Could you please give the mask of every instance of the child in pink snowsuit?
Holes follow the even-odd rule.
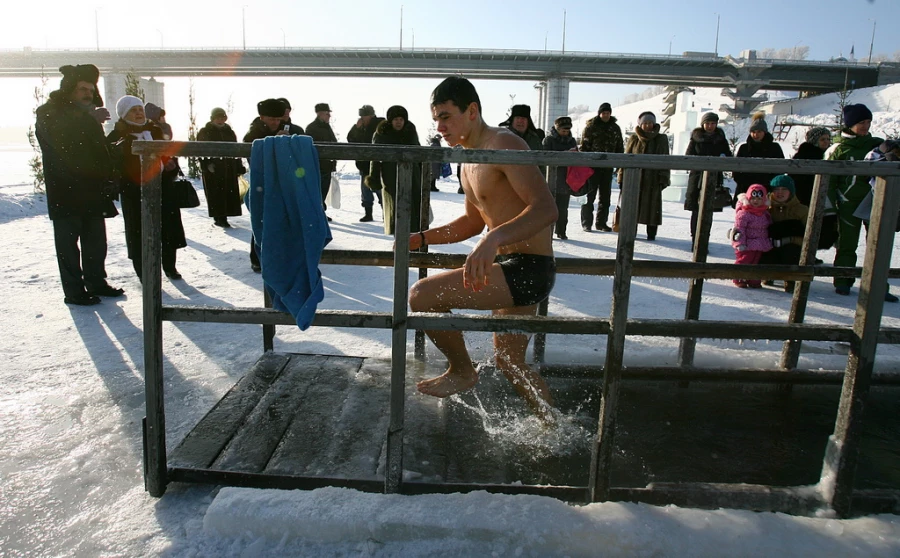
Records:
[[[732,244],[736,257],[736,265],[753,265],[758,264],[763,253],[771,250],[773,246],[768,231],[772,218],[768,211],[768,201],[766,189],[762,184],[752,184],[745,193],[739,195],[736,205],[734,232]],[[761,288],[761,280],[754,280],[734,279],[735,286],[742,288]]]

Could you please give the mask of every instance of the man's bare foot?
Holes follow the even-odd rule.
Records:
[[[526,368],[517,367],[518,377],[510,380],[517,394],[524,399],[529,408],[542,420],[551,424],[556,422],[553,413],[552,398],[549,391],[549,388],[545,381],[538,373]]]
[[[479,378],[477,371],[473,368],[460,370],[455,369],[451,366],[445,373],[439,376],[417,383],[417,390],[424,394],[443,398],[471,388],[476,384]]]

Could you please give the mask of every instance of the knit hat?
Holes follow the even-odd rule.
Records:
[[[749,132],[758,131],[768,132],[768,128],[764,113],[760,112],[753,115],[753,120],[750,126]]]
[[[69,95],[81,81],[97,85],[99,78],[99,70],[95,65],[91,64],[75,65],[64,65],[58,69],[63,75],[60,85],[60,90]],[[97,106],[102,106],[103,102],[98,91],[95,91],[93,103]]]
[[[789,190],[793,196],[796,192],[795,183],[791,176],[785,174],[781,174],[775,176],[770,182],[770,186],[772,190],[779,188],[785,188]]]
[[[638,119],[639,124],[646,122],[656,123],[656,117],[654,113],[650,111],[646,111],[639,114]]]
[[[807,131],[805,138],[807,142],[813,144],[817,144],[820,138],[827,135],[830,136],[831,132],[828,128],[824,127],[814,127]]]
[[[610,104],[611,103],[605,102],[599,106],[598,111],[598,115],[603,112],[606,111],[612,112],[612,108]]]
[[[358,113],[360,117],[371,116],[376,116],[376,113],[374,107],[370,105],[364,105],[360,108]]]
[[[286,110],[292,110],[292,108],[290,102],[285,98],[278,98],[277,100],[281,102],[282,102],[285,107]]]
[[[767,191],[764,185],[758,184],[753,184],[747,189],[746,193],[746,197],[748,200],[753,197],[760,197],[765,198],[767,195]],[[755,190],[761,192],[761,194],[754,195]]]
[[[279,118],[283,117],[286,109],[282,101],[272,98],[261,101],[257,104],[258,114],[262,116]]]
[[[849,104],[844,106],[843,111],[843,119],[845,128],[850,128],[862,121],[867,120],[872,120],[873,116],[872,113],[866,105],[862,104]]]
[[[568,116],[562,116],[557,118],[554,122],[554,126],[558,129],[565,128],[572,129],[572,119]]]
[[[325,111],[326,112],[331,112],[331,110],[328,104],[326,103],[319,103],[315,105],[315,111],[316,113]]]
[[[223,108],[217,107],[213,109],[212,110],[210,114],[210,120],[213,120],[219,117],[226,117],[227,119],[227,114],[225,110]]]
[[[146,117],[150,120],[157,121],[163,114],[163,109],[155,104],[147,102],[144,108]]]
[[[394,105],[387,110],[386,119],[389,122],[398,117],[402,117],[406,121],[408,121],[408,111],[402,106],[398,105]]]
[[[116,113],[119,118],[120,119],[124,120],[128,112],[133,108],[137,106],[144,107],[144,102],[138,97],[129,95],[125,95],[119,99],[116,105]]]
[[[718,123],[719,117],[717,113],[713,111],[708,111],[703,113],[700,120],[701,126],[707,122],[713,122]]]

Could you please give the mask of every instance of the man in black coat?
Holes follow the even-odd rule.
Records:
[[[374,108],[370,105],[363,105],[359,110],[359,118],[357,122],[347,135],[347,143],[356,143],[371,144],[378,125],[385,119],[377,116]],[[376,195],[380,206],[383,202],[381,190],[374,191],[365,185],[365,179],[370,170],[370,161],[364,160],[355,162],[360,174],[361,203],[364,210],[364,216],[358,221],[363,222],[373,222],[373,208]]]
[[[124,290],[110,286],[106,281],[105,260],[107,253],[106,220],[119,214],[112,200],[118,195],[113,180],[113,167],[100,121],[109,119],[109,112],[104,108],[96,86],[100,73],[94,65],[67,66],[59,68],[63,76],[59,90],[52,92],[48,101],[36,110],[36,135],[42,151],[49,217],[53,221],[55,245],[66,304],[92,305],[100,302],[100,296],[117,297],[124,294]]]
[[[337,139],[329,123],[331,115],[331,111],[328,103],[319,103],[315,105],[316,119],[309,124],[306,130],[308,135],[311,136],[316,144],[324,142],[336,143]],[[323,209],[327,209],[324,201],[330,188],[332,174],[336,169],[336,161],[327,159],[319,159],[321,183],[321,192],[323,203]],[[331,218],[326,215],[326,220],[331,221]]]

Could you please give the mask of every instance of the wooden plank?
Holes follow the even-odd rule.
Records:
[[[295,409],[300,406],[310,386],[316,381],[328,358],[320,355],[292,357],[281,374],[273,383],[247,418],[242,427],[233,437],[213,464],[212,468],[226,470],[258,473],[262,472],[294,416]]]
[[[169,466],[176,467],[206,469],[212,464],[252,411],[271,384],[280,374],[290,359],[289,355],[267,352],[253,365],[248,374],[241,378],[186,436],[169,457]]]
[[[617,501],[639,502],[655,505],[676,505],[682,507],[709,509],[729,508],[779,512],[800,515],[810,515],[823,505],[821,497],[814,487],[777,487],[762,485],[715,483],[653,483],[645,488],[615,488],[611,490],[610,499]]]
[[[308,387],[304,397],[293,410],[294,415],[280,443],[265,467],[264,472],[270,474],[314,475],[329,471],[332,465],[329,454],[329,450],[335,439],[344,434],[335,428],[343,411],[343,405],[348,395],[349,388],[362,364],[363,358],[327,356],[323,364],[318,364],[318,358],[295,355],[294,360],[308,360],[320,368],[315,382]],[[378,437],[377,433],[369,432],[365,439],[372,440]],[[362,477],[366,471],[357,471],[351,476]]]
[[[854,479],[862,434],[864,413],[869,393],[877,346],[877,335],[882,317],[885,295],[887,291],[887,271],[893,249],[894,230],[900,205],[900,178],[877,178],[870,225],[868,230],[863,275],[859,289],[859,295],[853,329],[857,339],[852,342],[833,435],[828,440],[820,485],[828,505],[842,517],[847,517],[851,512]]]
[[[620,204],[622,225],[619,234],[610,315],[610,330],[607,346],[601,403],[597,437],[592,452],[589,474],[589,490],[592,501],[604,501],[609,498],[610,478],[618,400],[618,393],[623,361],[634,254],[641,175],[640,169],[626,168]]]
[[[829,180],[828,176],[816,175],[814,182],[812,197],[815,201],[808,216],[803,242],[801,247],[800,266],[813,265],[819,241],[824,214]],[[811,282],[807,281],[801,281],[795,285],[790,312],[788,318],[788,323],[795,324],[803,323],[807,306]],[[801,341],[789,340],[783,344],[780,366],[786,369],[794,368],[798,365],[801,346]]]
[[[141,172],[143,177],[150,177],[149,181],[142,184],[141,223],[143,233],[142,246],[142,274],[144,369],[146,414],[144,436],[144,456],[145,488],[152,496],[159,497],[165,492],[167,482],[166,441],[161,307],[162,303],[161,282],[161,190],[160,159],[155,156],[142,156],[141,161]]]
[[[712,213],[712,207],[716,188],[710,186],[712,182],[717,182],[716,177],[711,182],[710,177],[718,176],[705,170],[702,175],[701,188],[701,194],[699,202],[699,217],[694,238],[692,257],[693,263],[705,263],[708,255],[709,240],[713,218]],[[703,278],[692,278],[689,284],[684,316],[684,320],[698,320],[702,301],[703,283]],[[685,337],[680,340],[678,359],[679,365],[688,366],[693,364],[696,345],[696,338]]]
[[[725,171],[802,174],[824,174],[840,176],[900,176],[900,164],[868,161],[839,161],[716,157],[671,155],[621,154],[594,152],[568,152],[437,148],[421,146],[376,146],[367,144],[316,143],[319,157],[340,160],[378,160],[387,162],[426,163],[444,162],[459,163],[512,164],[547,166],[589,166],[597,168],[628,168],[662,170],[693,170],[715,172]],[[251,143],[201,142],[135,141],[133,151],[140,155],[152,153],[193,157],[250,157]]]
[[[163,318],[168,321],[220,323],[289,325],[296,326],[296,320],[288,313],[271,309],[234,307],[230,308],[210,306],[184,305],[165,305],[163,309]],[[332,310],[319,310],[311,324],[318,327],[336,327],[389,329],[391,325],[391,315],[386,312],[375,312]]]

